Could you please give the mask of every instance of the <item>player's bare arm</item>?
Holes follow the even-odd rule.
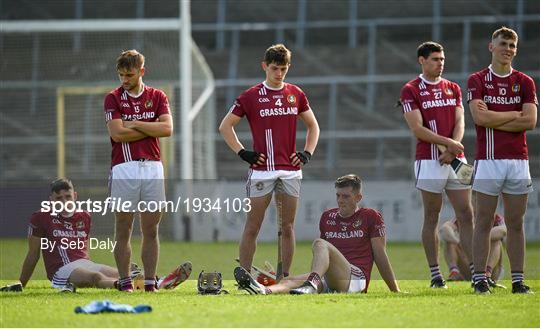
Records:
[[[121,119],[114,119],[107,122],[107,127],[110,135],[114,142],[120,143],[123,142],[131,142],[143,139],[149,136],[141,132],[131,128],[125,128]]]
[[[320,133],[320,129],[318,123],[314,114],[312,110],[308,110],[299,114],[299,118],[303,121],[306,126],[307,130],[306,138],[306,142],[304,150],[309,151],[312,155],[316,148],[318,141]]]
[[[28,249],[27,254],[23,263],[19,280],[22,284],[24,288],[30,279],[32,275],[36,265],[40,257],[40,238],[33,236],[29,236],[28,241]]]
[[[459,237],[456,231],[456,226],[450,221],[446,221],[441,227],[439,231],[439,237],[444,241],[450,243],[458,244],[459,242]]]
[[[386,239],[384,236],[382,237],[371,238],[372,251],[373,250],[374,261],[378,269],[381,276],[386,283],[389,289],[393,292],[400,292],[400,290],[391,265],[388,256],[386,252]]]
[[[232,113],[228,113],[223,119],[219,127],[219,132],[223,137],[228,146],[236,153],[245,148],[244,147],[241,142],[240,142],[234,129],[235,126],[241,121],[241,117],[236,115]]]
[[[497,127],[516,119],[521,116],[521,113],[516,111],[498,112],[493,111],[489,110],[487,106],[482,100],[474,99],[469,102],[470,111],[474,121],[477,125],[489,128],[497,129]]]
[[[455,123],[453,132],[452,137],[453,140],[460,142],[462,141],[464,135],[465,125],[464,113],[464,109],[462,106],[458,106],[457,108],[456,106],[456,112]]]
[[[306,138],[306,142],[303,150],[309,152],[309,156],[313,155],[317,145],[320,133],[320,129],[318,123],[314,114],[312,110],[308,110],[299,114],[299,118],[303,121],[306,127],[307,131]],[[296,166],[305,164],[306,162],[301,160],[296,153],[292,153],[290,157],[292,165]]]
[[[167,137],[171,136],[173,131],[173,127],[172,116],[169,114],[163,114],[159,116],[158,121],[152,122],[136,121],[124,121],[123,124],[125,128],[134,129],[148,136],[153,137]]]
[[[499,225],[501,226],[496,226],[491,229],[490,234],[490,240],[492,241],[496,241],[501,240],[506,237],[507,233],[507,229],[505,225]]]
[[[458,141],[437,134],[433,132],[427,128],[423,126],[422,116],[419,110],[414,110],[409,112],[404,113],[404,116],[410,129],[417,138],[426,142],[434,144],[444,145],[451,154],[457,155],[464,151],[464,146]]]
[[[229,148],[238,154],[245,149],[241,142],[240,142],[234,129],[235,126],[241,121],[241,117],[236,115],[232,113],[228,113],[223,119],[219,127],[219,130]],[[263,165],[266,160],[266,156],[261,153],[256,161],[256,165]]]
[[[537,106],[532,103],[524,103],[522,109],[521,115],[515,119],[511,121],[496,127],[496,129],[509,132],[521,132],[527,130],[531,130],[535,129],[537,121]]]

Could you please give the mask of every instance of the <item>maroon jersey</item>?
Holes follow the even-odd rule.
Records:
[[[300,166],[293,166],[289,157],[296,151],[296,131],[298,114],[310,110],[308,99],[300,88],[292,84],[285,83],[280,90],[271,89],[263,82],[243,92],[235,101],[230,110],[233,114],[242,117],[246,116],[252,132],[254,151],[266,154],[266,166],[250,167],[255,170],[271,171],[276,170],[299,170]]]
[[[371,270],[374,262],[371,242],[371,238],[381,237],[385,236],[385,225],[382,217],[380,213],[370,208],[361,208],[348,218],[341,217],[337,207],[326,211],[322,214],[319,225],[320,233],[320,238],[329,242],[333,245],[343,254],[350,264],[355,265],[363,271],[366,277],[367,285],[369,285]]]
[[[433,83],[426,80],[419,76],[419,77],[406,83],[401,91],[400,101],[402,105],[402,109],[404,113],[419,110],[422,116],[423,126],[437,134],[448,138],[452,138],[455,125],[456,111],[456,107],[463,107],[460,87],[456,83],[441,78],[439,82]],[[440,154],[436,144],[432,144],[418,139],[416,150],[416,160],[437,160]],[[461,153],[460,157],[465,156]]]
[[[530,103],[538,104],[535,85],[533,80],[528,76],[518,71],[512,69],[511,73],[505,76],[496,75],[492,70],[490,65],[488,68],[470,75],[468,81],[468,89],[467,100],[470,101],[476,99],[484,101],[487,105],[489,110],[498,112],[513,111],[522,111],[523,104]],[[528,159],[528,152],[525,131],[519,132],[508,132],[476,125],[477,138],[476,149],[476,159]]]
[[[153,122],[158,121],[160,115],[166,114],[170,114],[168,99],[163,91],[145,85],[142,93],[137,97],[133,97],[122,87],[117,88],[107,94],[104,103],[104,107],[106,122],[116,119],[120,119],[124,121],[131,121],[135,120],[147,122]],[[125,162],[137,160],[142,158],[156,161],[160,161],[160,149],[159,138],[153,137],[147,137],[141,140],[130,142],[115,142],[111,137],[112,151],[112,166]]]
[[[28,231],[28,235],[47,239],[48,244],[45,248],[43,244],[41,248],[48,279],[51,280],[60,267],[79,259],[89,259],[88,252],[88,242],[91,223],[91,217],[89,213],[85,212],[75,212],[72,217],[65,218],[60,215],[53,215],[49,212],[42,212],[38,211],[33,214],[30,220]],[[51,243],[55,243],[51,252]]]

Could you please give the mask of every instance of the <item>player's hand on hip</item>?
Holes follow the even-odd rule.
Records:
[[[450,164],[456,157],[455,155],[447,151],[445,151],[440,155],[438,159],[440,164],[442,165],[445,164]]]
[[[464,152],[464,147],[460,142],[453,140],[450,139],[447,145],[446,144],[447,149],[447,153],[448,152],[456,156]]]
[[[302,151],[304,152],[296,152],[290,155],[291,163],[294,166],[302,166],[306,164],[310,161],[311,157],[311,153],[307,151]]]
[[[259,165],[263,165],[266,161],[266,156],[262,153],[261,153],[254,151],[250,151],[243,149],[238,152],[238,154],[243,160],[247,162],[251,165],[255,166]]]
[[[266,157],[263,153],[259,153],[259,156],[255,165],[255,166],[264,165],[266,162]]]

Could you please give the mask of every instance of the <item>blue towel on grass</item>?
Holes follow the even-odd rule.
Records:
[[[138,313],[151,312],[152,310],[151,305],[138,305],[134,307],[130,305],[124,304],[117,304],[112,302],[108,300],[102,301],[94,301],[87,305],[82,307],[78,305],[75,309],[75,313],[89,314],[106,313]]]

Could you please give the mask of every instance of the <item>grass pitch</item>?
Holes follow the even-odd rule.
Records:
[[[509,290],[498,290],[490,296],[474,296],[468,282],[449,283],[449,289],[445,291],[430,289],[423,251],[420,244],[389,244],[388,252],[401,287],[407,294],[391,294],[374,267],[372,280],[368,294],[326,294],[311,296],[276,295],[266,296],[251,296],[236,290],[232,276],[237,248],[236,243],[180,243],[164,242],[162,246],[159,272],[163,274],[188,258],[194,265],[192,278],[174,290],[150,294],[140,293],[126,294],[111,290],[81,289],[75,294],[61,294],[52,289],[45,276],[42,261],[39,262],[32,280],[23,293],[0,293],[0,327],[7,327],[537,327],[540,322],[540,298],[538,293],[534,295],[512,295]],[[0,284],[6,284],[17,279],[26,249],[26,240],[0,240]],[[154,311],[146,314],[112,314],[82,315],[74,313],[74,307],[105,299],[133,305],[150,304]],[[196,278],[202,269],[209,271],[217,270],[224,274],[225,288],[230,291],[230,295],[210,296],[198,296],[196,289]],[[526,279],[533,290],[540,292],[540,244],[528,244]],[[311,252],[309,243],[300,243],[297,247],[292,273],[309,271]],[[266,258],[274,263],[276,251],[275,244],[260,244],[255,263],[260,265]],[[114,265],[113,255],[109,251],[92,252],[91,257],[98,262]],[[134,242],[134,255],[138,254],[139,244]],[[506,272],[505,279],[509,277],[509,267],[506,260],[505,265]],[[510,282],[504,279],[503,284],[510,286]]]

